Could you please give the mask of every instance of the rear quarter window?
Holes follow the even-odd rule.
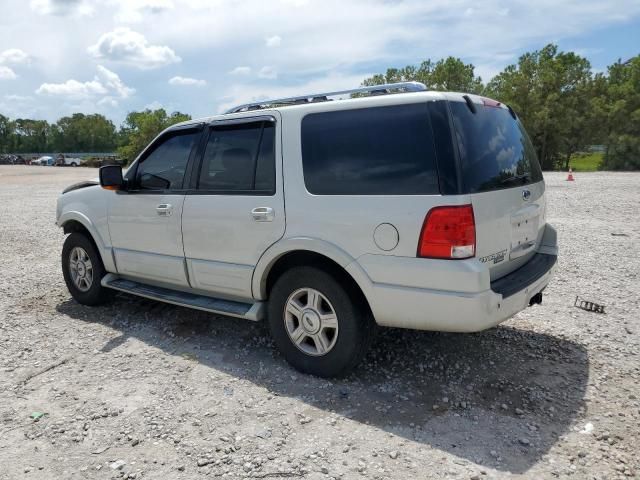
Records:
[[[320,195],[422,195],[439,193],[433,137],[426,103],[316,113],[305,116],[301,126],[302,157],[305,185],[310,193]]]
[[[471,112],[465,102],[450,102],[451,109],[460,156],[462,183],[466,194],[514,187],[542,181],[542,174],[534,148],[521,123],[512,117],[507,109],[476,104],[476,113]]]

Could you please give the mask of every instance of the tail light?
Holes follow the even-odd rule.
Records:
[[[419,239],[417,257],[447,259],[461,259],[474,257],[476,240],[474,215],[472,205],[463,205],[461,206],[449,206],[435,207],[428,212],[425,218]]]
[[[500,102],[491,99],[485,98],[483,98],[483,105],[489,107],[500,108],[501,104]]]

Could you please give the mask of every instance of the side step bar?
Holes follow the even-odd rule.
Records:
[[[160,287],[150,285],[122,278],[114,274],[108,273],[101,281],[102,286],[127,293],[150,299],[172,304],[219,314],[237,317],[255,321],[262,320],[264,313],[264,302],[246,303],[227,300]]]

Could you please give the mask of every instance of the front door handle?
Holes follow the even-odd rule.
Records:
[[[254,221],[261,222],[269,222],[273,221],[274,217],[274,212],[273,208],[269,207],[257,207],[251,210],[251,215]]]
[[[159,216],[171,216],[173,208],[171,204],[160,204],[156,207],[156,211]]]

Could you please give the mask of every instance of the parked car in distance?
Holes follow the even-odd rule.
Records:
[[[21,156],[19,155],[7,154],[3,154],[5,155],[0,155],[0,164],[11,165],[25,165],[26,163],[25,159]]]
[[[32,160],[31,165],[47,166],[51,166],[54,165],[55,161],[52,156],[42,156],[34,160]]]
[[[69,157],[63,154],[59,154],[56,158],[55,165],[58,166],[66,166],[77,167],[83,163],[83,159],[73,157]]]
[[[530,305],[539,303],[555,268],[558,254],[556,232],[546,221],[545,185],[535,151],[516,113],[510,107],[478,95],[428,91],[419,83],[402,83],[261,102],[236,107],[227,114],[181,123],[160,133],[124,173],[119,165],[100,168],[100,182],[85,182],[68,187],[57,200],[57,223],[67,235],[61,254],[63,276],[73,299],[86,306],[106,302],[116,290],[178,305],[256,321],[266,320],[277,347],[291,364],[300,371],[326,377],[341,376],[352,370],[365,353],[375,325],[446,332],[476,332],[495,326]]]

